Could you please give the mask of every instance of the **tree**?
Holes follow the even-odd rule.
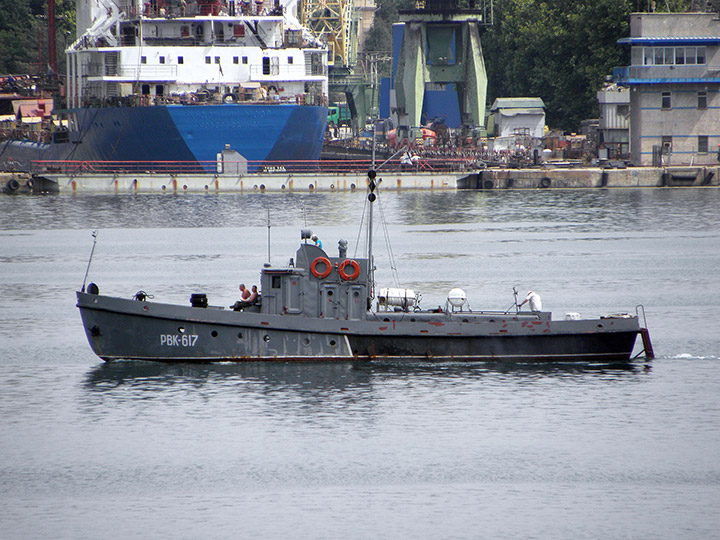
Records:
[[[489,96],[491,100],[497,97],[539,96],[545,101],[548,125],[569,130],[577,130],[582,120],[596,116],[596,93],[614,67],[628,64],[628,50],[616,44],[617,40],[629,34],[629,13],[647,9],[648,0],[574,0],[562,3],[552,0],[495,0],[495,23],[483,37],[484,53],[489,81]],[[689,9],[691,0],[662,0],[654,2],[657,10],[683,11]]]
[[[28,73],[34,58],[33,52],[37,50],[36,34],[33,30],[35,26],[29,4],[16,0],[0,0],[0,52],[0,74],[18,73]]]
[[[18,74],[45,71],[46,66],[38,65],[40,60],[47,63],[47,0],[41,0],[0,0],[0,74]],[[56,0],[56,34],[58,57],[61,72],[64,72],[64,46],[74,40],[75,22],[75,0]]]

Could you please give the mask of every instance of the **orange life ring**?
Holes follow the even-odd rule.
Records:
[[[338,271],[341,278],[346,281],[353,281],[359,276],[360,272],[360,267],[357,261],[349,259],[345,259],[342,263],[340,263]],[[352,266],[352,272],[350,275],[346,270],[347,266]]]
[[[311,263],[311,272],[316,278],[323,279],[327,277],[332,271],[332,266],[329,260],[325,257],[318,257]],[[321,272],[317,270],[317,265],[321,263],[325,265],[325,270]]]

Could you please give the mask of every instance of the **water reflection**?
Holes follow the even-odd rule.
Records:
[[[159,362],[133,361],[117,361],[98,365],[89,371],[85,381],[85,387],[89,390],[97,392],[106,392],[121,387],[153,386],[159,389],[165,386],[172,386],[180,384],[191,384],[196,386],[219,381],[224,383],[244,381],[261,383],[269,389],[294,389],[300,392],[307,390],[344,390],[369,383],[369,373],[355,368],[353,363],[305,363],[255,362],[233,363],[185,364],[167,364]]]
[[[609,190],[595,190],[445,191],[387,191],[381,197],[382,211],[390,224],[420,225],[471,223],[560,224],[575,231],[656,230],[707,230],[720,225],[717,207],[720,191],[700,189],[676,190],[653,189]],[[327,226],[359,221],[365,201],[364,191],[359,190],[351,193],[269,193],[100,195],[31,197],[0,197],[0,230],[41,228],[52,222],[54,229],[110,228],[249,227],[265,226],[269,208],[277,224],[303,223]]]
[[[85,388],[92,392],[110,392],[121,387],[159,390],[180,385],[202,386],[221,382],[225,385],[246,382],[260,383],[266,392],[293,390],[300,394],[309,393],[366,390],[376,381],[393,379],[441,381],[451,379],[469,380],[501,375],[516,378],[544,378],[609,375],[620,377],[647,371],[648,367],[635,361],[608,364],[566,363],[443,362],[376,361],[368,362],[300,363],[258,362],[194,364],[171,364],[141,361],[116,361],[100,364],[89,371],[84,382]]]

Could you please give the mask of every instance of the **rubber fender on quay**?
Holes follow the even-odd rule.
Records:
[[[4,191],[9,194],[15,193],[18,189],[19,189],[20,185],[17,179],[13,178],[11,178],[11,179],[7,181]]]
[[[545,177],[541,179],[539,184],[541,188],[549,188],[551,185],[552,180],[548,177]]]

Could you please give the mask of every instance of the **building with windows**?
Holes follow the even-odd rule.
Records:
[[[615,82],[630,89],[630,155],[633,164],[651,166],[678,165],[705,165],[716,164],[720,142],[720,20],[717,13],[635,13],[630,15],[630,37],[621,39],[617,42],[631,47],[631,65],[614,69]]]

